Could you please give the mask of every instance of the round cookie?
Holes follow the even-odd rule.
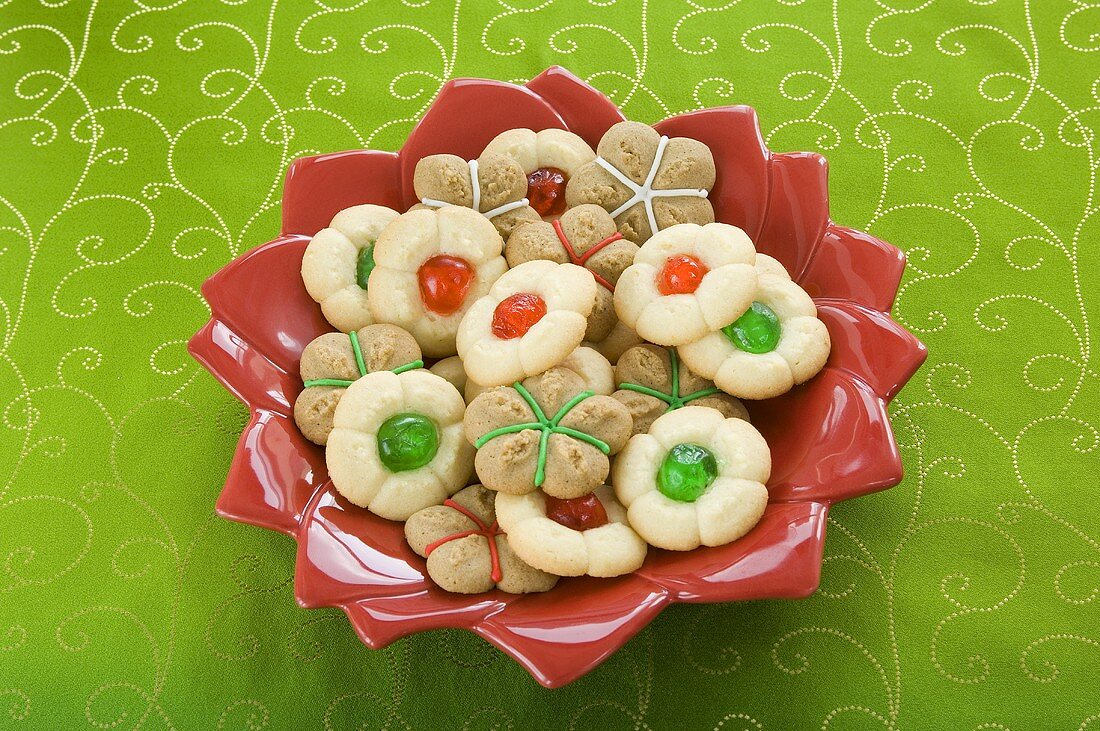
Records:
[[[561,576],[580,576],[613,577],[632,572],[643,564],[647,550],[645,542],[627,523],[626,511],[616,499],[610,487],[601,485],[593,493],[574,500],[559,501],[538,491],[522,495],[498,494],[496,502],[497,519],[508,534],[508,542],[519,557],[536,568]]]
[[[728,419],[715,409],[698,406],[687,406],[667,413],[655,420],[648,433],[633,436],[616,460],[613,471],[613,483],[617,497],[627,507],[629,524],[649,544],[670,550],[691,550],[701,545],[716,546],[731,542],[744,535],[759,521],[767,504],[768,494],[765,484],[770,475],[771,463],[768,445],[757,430],[742,419]]]
[[[474,450],[465,439],[462,422],[465,404],[457,390],[444,379],[425,370],[413,370],[397,374],[386,371],[368,373],[349,386],[336,408],[333,427],[326,449],[326,461],[330,477],[337,491],[350,502],[389,520],[406,520],[414,513],[426,507],[439,504],[466,485],[472,471]]]
[[[386,370],[397,372],[423,367],[420,349],[414,338],[401,328],[386,324],[375,324],[347,334],[329,333],[320,336],[307,344],[301,356],[300,371],[304,386],[294,403],[294,418],[297,425],[307,439],[319,445],[325,445],[332,429],[334,412],[341,397],[351,383],[367,373]]]
[[[646,340],[660,345],[671,346],[692,342],[731,323],[750,307],[757,284],[756,254],[753,244],[745,233],[736,227],[720,223],[711,223],[706,225],[682,224],[663,230],[648,240],[638,251],[632,264],[620,277],[614,296],[615,309],[620,319]]]
[[[529,224],[516,229],[508,239],[505,246],[505,256],[510,268],[534,260],[548,260],[560,263],[571,263],[588,269],[599,286],[594,307],[589,317],[584,339],[597,344],[609,337],[615,329],[618,321],[615,311],[613,294],[621,273],[633,263],[638,246],[622,237],[609,214],[598,206],[586,204],[568,210],[557,220],[551,223],[542,222]]]
[[[480,395],[468,405],[464,419],[466,439],[477,448],[475,469],[481,482],[488,488],[502,493],[525,494],[540,488],[553,497],[565,499],[583,496],[605,482],[610,470],[609,456],[617,453],[629,438],[632,424],[628,409],[612,397],[596,395],[584,389],[584,381],[576,372],[562,368],[555,368],[510,387],[497,387]]]
[[[401,326],[415,337],[426,357],[443,358],[456,354],[455,339],[461,320],[476,299],[484,295],[508,267],[502,255],[503,241],[489,222],[482,216],[466,208],[448,208],[413,210],[398,217],[381,233],[374,247],[375,266],[368,281],[368,301],[375,320]]]
[[[460,358],[457,355],[439,360],[428,369],[433,373],[440,376],[452,384],[461,394],[467,388],[468,382],[464,367]]]
[[[594,159],[595,154],[585,141],[574,133],[559,129],[545,129],[537,132],[526,128],[516,128],[500,133],[486,146],[483,154],[493,153],[506,155],[520,164],[528,180],[527,197],[530,205],[540,216],[549,217],[560,215],[566,210],[565,189],[569,179],[580,166]]]
[[[467,161],[454,155],[444,154],[430,155],[419,160],[414,171],[413,183],[415,195],[421,202],[410,209],[433,208],[437,209],[455,206],[468,208],[480,213],[494,225],[500,236],[505,238],[520,224],[541,220],[539,216],[529,205],[524,195],[527,189],[527,178],[520,164],[508,156],[489,152],[475,160]]]
[[[562,361],[581,343],[596,296],[596,283],[587,269],[571,264],[557,264],[551,261],[537,260],[527,262],[509,270],[495,282],[489,292],[470,307],[458,329],[456,345],[469,379],[484,386],[509,384],[528,376],[540,373]]]
[[[659,230],[681,223],[705,224],[714,221],[713,208],[706,196],[715,183],[716,171],[712,154],[705,144],[690,138],[670,138],[660,135],[648,125],[625,120],[610,127],[597,146],[597,158],[578,169],[567,185],[566,197],[569,208],[590,202],[603,207],[614,217],[621,233],[628,239],[640,244]]]
[[[685,364],[704,377],[710,378],[724,391],[744,399],[763,399],[775,397],[810,379],[824,367],[831,349],[830,333],[817,315],[816,307],[808,294],[791,279],[781,264],[769,256],[758,253],[756,266],[758,281],[751,308],[735,321],[694,341],[680,346],[679,353]]]
[[[431,506],[413,514],[405,524],[404,532],[409,545],[419,555],[425,558],[428,576],[445,591],[475,595],[496,588],[509,593],[530,593],[547,591],[557,584],[558,577],[531,567],[516,556],[496,521],[494,503],[496,494],[479,485],[473,485],[462,490],[438,506]]]
[[[612,395],[630,410],[633,420],[633,434],[646,433],[655,419],[665,413],[689,405],[702,406],[716,409],[728,418],[750,419],[747,410],[739,400],[721,391],[711,382],[696,375],[680,362],[675,349],[645,344],[628,349],[616,364],[615,373],[619,389]]]
[[[611,395],[615,388],[615,376],[614,369],[608,360],[592,347],[580,346],[554,368],[570,369],[582,379],[584,390],[588,390],[597,395]],[[464,387],[464,396],[468,404],[481,394],[491,390],[494,386],[481,386],[466,379]]]
[[[368,303],[368,278],[374,266],[374,245],[383,229],[398,216],[398,212],[385,207],[367,204],[347,208],[336,214],[328,227],[313,236],[303,256],[301,271],[304,284],[309,295],[320,304],[322,312],[329,323],[342,332],[356,330],[374,322]]]

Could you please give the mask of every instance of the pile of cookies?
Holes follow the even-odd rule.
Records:
[[[708,195],[717,177],[711,150],[695,139],[663,137],[643,123],[623,122],[610,127],[594,152],[580,137],[563,130],[510,129],[493,139],[476,161],[436,154],[418,161],[413,184],[420,203],[403,213],[371,204],[347,208],[312,239],[301,263],[305,286],[336,330],[309,343],[301,356],[302,391],[294,406],[295,419],[306,438],[325,447],[330,478],[343,498],[388,520],[403,521],[409,548],[426,559],[427,574],[444,590],[463,593],[547,591],[563,576],[617,576],[640,568],[650,547],[680,551],[729,543],[748,533],[765,511],[770,451],[740,399],[769,399],[816,375],[828,357],[831,341],[811,299],[775,259],[759,253],[743,230],[715,221]]]

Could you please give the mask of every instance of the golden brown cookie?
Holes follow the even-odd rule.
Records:
[[[525,196],[528,184],[527,177],[519,163],[504,154],[488,152],[475,160],[467,161],[454,155],[440,154],[423,157],[416,165],[413,182],[415,194],[421,203],[412,208],[459,206],[470,208],[486,216],[493,224],[502,237],[507,238],[516,227],[523,223],[542,220],[529,205]]]
[[[402,328],[388,324],[374,324],[348,334],[330,333],[319,336],[306,346],[301,356],[300,371],[305,386],[294,403],[294,418],[303,435],[316,444],[325,445],[333,426],[333,417],[337,404],[348,386],[366,373],[422,367],[421,352],[414,338]]]
[[[547,591],[557,583],[558,577],[532,567],[517,557],[496,521],[494,505],[496,494],[479,485],[473,485],[460,491],[441,505],[428,507],[411,515],[405,525],[405,537],[411,548],[419,555],[426,558],[427,574],[439,586],[449,592],[469,594],[481,593],[496,588],[509,593],[527,593]]]
[[[464,419],[465,436],[477,449],[474,468],[486,488],[509,494],[525,494],[539,488],[551,496],[566,499],[583,496],[603,484],[610,470],[609,455],[617,454],[631,434],[632,420],[626,407],[610,396],[595,395],[586,389],[582,377],[569,369],[554,368],[510,387],[497,387],[480,395],[469,404]]]
[[[738,399],[719,390],[712,382],[697,375],[681,363],[675,349],[643,344],[629,349],[620,357],[615,369],[618,390],[612,395],[629,409],[633,418],[633,434],[647,433],[653,421],[665,413],[689,405],[713,407],[728,418],[750,419],[747,410]]]
[[[697,140],[679,137],[670,139],[660,135],[650,126],[636,122],[624,121],[612,126],[604,135],[597,148],[597,158],[579,168],[567,183],[566,197],[569,208],[591,202],[609,211],[616,221],[620,232],[629,240],[642,244],[656,231],[680,223],[706,224],[714,220],[713,208],[706,196],[715,183],[716,173],[713,157],[708,147]]]
[[[602,342],[612,333],[618,320],[615,311],[613,295],[616,283],[623,271],[633,263],[638,246],[627,240],[617,231],[614,219],[603,209],[596,205],[584,204],[568,210],[556,221],[531,223],[517,228],[508,239],[505,248],[505,256],[511,268],[532,260],[541,259],[562,263],[570,263],[587,268],[599,286],[595,305],[588,321],[585,340],[594,343]]]

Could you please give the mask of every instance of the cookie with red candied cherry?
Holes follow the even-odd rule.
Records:
[[[569,180],[580,167],[595,158],[595,153],[587,143],[575,133],[559,129],[545,129],[537,132],[526,128],[516,128],[499,133],[485,148],[484,152],[506,155],[519,163],[527,177],[527,197],[530,205],[541,217],[550,218],[563,214],[566,209],[566,187]]]
[[[505,257],[511,267],[535,260],[547,260],[559,263],[571,263],[589,269],[598,286],[595,305],[589,317],[584,340],[602,353],[604,345],[624,343],[632,337],[635,343],[642,342],[632,329],[621,323],[616,315],[613,295],[620,276],[634,261],[639,246],[623,238],[608,212],[596,205],[586,204],[568,209],[556,221],[533,223],[516,228],[505,244]]]
[[[539,491],[521,495],[497,494],[496,512],[499,525],[508,533],[508,542],[517,555],[528,564],[545,572],[562,576],[578,576],[615,577],[635,571],[643,564],[647,551],[646,542],[628,525],[626,512],[609,486],[601,486],[591,493],[571,500],[559,500]]]
[[[412,210],[398,217],[382,231],[374,247],[375,266],[368,281],[368,298],[371,312],[376,321],[398,325],[413,334],[426,357],[445,358],[456,354],[455,338],[463,317],[477,299],[486,294],[508,267],[502,255],[503,240],[489,221],[470,209],[452,206],[447,208]]]

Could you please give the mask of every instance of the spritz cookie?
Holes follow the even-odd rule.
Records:
[[[582,381],[584,390],[592,391],[596,395],[611,395],[615,390],[616,386],[614,369],[610,362],[595,349],[581,345],[562,361],[554,367],[560,369],[567,369],[578,375]],[[467,379],[463,370],[464,387],[462,391],[468,404],[480,394],[489,390],[495,386],[481,386]],[[457,385],[457,379],[453,379],[444,373],[436,370],[444,361],[431,369]],[[453,359],[459,362],[461,368],[461,360],[457,356]],[[452,367],[447,363],[446,370],[451,371]]]
[[[567,368],[554,368],[516,384],[490,389],[469,403],[464,420],[466,438],[478,449],[474,464],[479,478],[487,488],[505,493],[524,494],[540,488],[552,496],[564,499],[582,496],[605,483],[610,471],[610,457],[620,451],[630,436],[632,423],[628,409],[611,396],[597,395],[586,389],[582,377]]]
[[[516,556],[496,521],[494,503],[496,494],[479,485],[473,485],[460,491],[440,505],[428,507],[413,514],[405,524],[405,536],[410,547],[426,560],[427,573],[434,583],[449,592],[469,594],[481,593],[496,588],[509,593],[527,593],[547,591],[557,583],[558,577],[531,567]]]
[[[571,263],[588,269],[598,285],[595,305],[589,318],[584,340],[593,343],[598,343],[608,338],[616,328],[618,321],[615,311],[613,294],[620,275],[633,263],[638,246],[627,240],[617,231],[614,221],[607,212],[598,206],[587,204],[567,210],[557,221],[534,223],[520,227],[509,237],[505,245],[505,256],[511,268],[532,260],[548,260],[560,263]]]
[[[375,266],[369,280],[368,299],[375,320],[400,325],[414,336],[426,357],[443,358],[456,354],[455,337],[463,317],[474,301],[488,292],[493,284],[508,268],[502,254],[503,241],[491,224],[482,216],[466,208],[448,207],[441,209],[413,210],[402,215],[385,228],[374,247]]]
[[[632,264],[621,276],[615,291],[615,309],[620,319],[646,340],[660,345],[673,346],[694,341],[728,324],[744,313],[752,303],[757,284],[756,251],[749,237],[740,228],[720,223],[711,223],[706,225],[682,224],[663,230],[651,238],[639,249]]]
[[[367,373],[387,370],[398,372],[423,367],[420,349],[413,337],[401,328],[386,324],[375,324],[347,333],[326,333],[307,344],[301,356],[300,371],[304,386],[294,403],[294,420],[308,440],[324,446],[332,429],[334,412],[341,397],[351,383]]]
[[[494,225],[501,236],[506,238],[521,223],[541,220],[539,216],[529,205],[526,196],[527,178],[520,164],[506,155],[487,153],[474,160],[467,161],[454,155],[440,154],[423,157],[416,165],[413,182],[415,195],[421,201],[412,210],[426,207],[439,209],[454,206],[465,207],[480,213]]]
[[[636,122],[624,121],[610,127],[597,146],[597,158],[578,169],[567,185],[566,199],[569,207],[590,203],[602,206],[614,217],[620,231],[626,238],[639,244],[644,242],[657,231],[681,223],[705,224],[714,221],[713,209],[707,196],[716,179],[715,164],[710,150],[704,143],[689,138],[660,136],[651,126]]]
[[[713,408],[688,406],[665,414],[653,423],[648,433],[634,436],[616,460],[613,471],[613,483],[617,497],[627,507],[629,523],[650,545],[671,550],[691,550],[701,545],[716,546],[728,543],[744,535],[758,522],[767,504],[768,493],[765,487],[771,468],[770,452],[763,436],[745,420],[725,417]]]
[[[519,163],[527,177],[527,198],[531,207],[542,217],[560,216],[566,209],[566,186],[570,178],[580,166],[595,159],[595,153],[584,140],[574,133],[560,129],[545,129],[537,132],[526,128],[516,128],[500,133],[486,146],[484,153],[494,153],[506,155]]]
[[[311,298],[320,304],[324,316],[335,328],[343,332],[357,330],[374,322],[368,303],[368,279],[375,265],[374,250],[376,242],[383,229],[400,215],[395,211],[386,207],[368,204],[347,208],[336,214],[328,227],[315,234],[307,246],[302,262],[301,271],[304,284]]]
[[[425,370],[412,370],[397,374],[386,371],[369,373],[357,380],[347,389],[336,408],[333,429],[328,438],[326,460],[330,476],[337,491],[352,503],[390,520],[406,520],[414,513],[426,507],[439,504],[466,485],[472,472],[474,451],[465,438],[462,421],[466,405],[457,390],[444,379]]]
[[[571,500],[559,500],[538,491],[522,495],[497,494],[496,512],[500,527],[507,532],[509,544],[519,557],[530,565],[549,573],[564,576],[581,576],[612,577],[632,572],[643,564],[647,550],[646,542],[627,524],[626,509],[616,500],[611,487],[601,486],[591,493]]]
[[[705,377],[713,379],[717,386],[728,393],[746,399],[764,399],[777,396],[810,379],[824,367],[830,353],[831,343],[827,327],[817,316],[817,310],[810,296],[792,280],[779,262],[767,255],[757,255],[758,283],[750,309],[730,324],[678,348],[681,358],[693,370]]]
[[[595,300],[597,286],[588,270],[573,264],[557,264],[551,261],[535,260],[520,265],[504,273],[485,295],[472,305],[459,326],[456,345],[469,379],[483,386],[509,384],[548,369],[565,359],[582,341]]]
[[[612,395],[630,410],[633,420],[633,434],[646,433],[656,418],[669,411],[684,407],[689,404],[714,408],[728,418],[749,419],[748,411],[738,399],[721,391],[711,381],[701,378],[681,363],[674,348],[663,348],[649,343],[629,348],[614,367],[618,390]]]

